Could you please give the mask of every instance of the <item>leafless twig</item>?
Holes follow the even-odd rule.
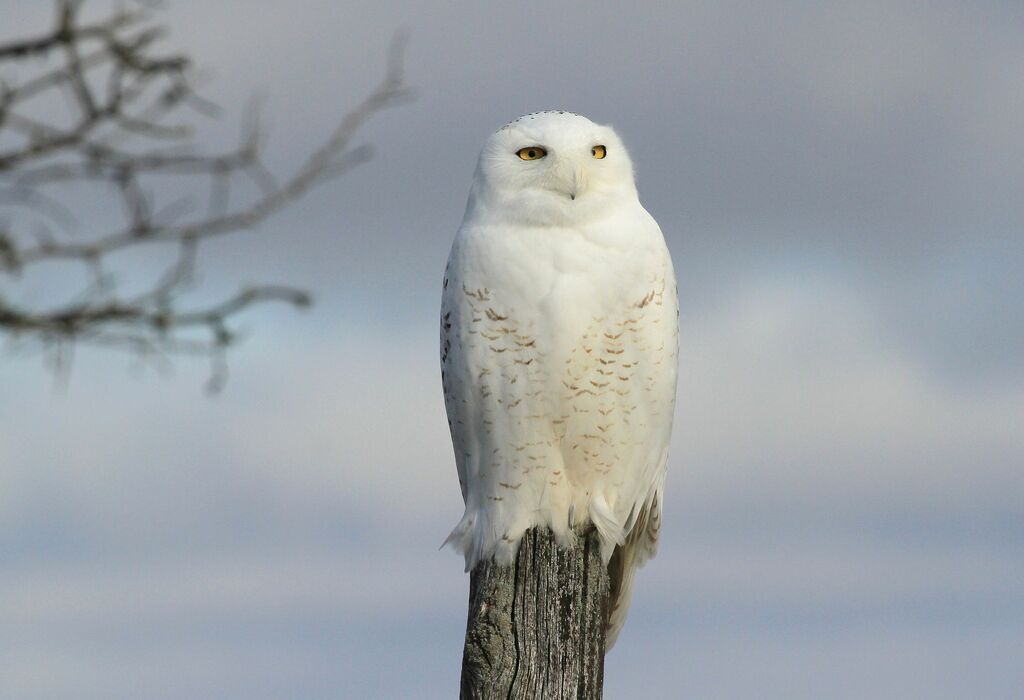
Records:
[[[83,265],[90,282],[70,300],[49,309],[8,300],[0,284],[0,334],[38,342],[62,359],[76,342],[125,348],[141,355],[201,354],[213,360],[213,387],[223,384],[224,350],[238,338],[230,319],[253,305],[276,301],[303,308],[311,302],[308,293],[288,287],[257,285],[203,308],[181,309],[180,295],[192,286],[200,244],[207,239],[247,231],[321,184],[346,173],[369,158],[370,148],[353,143],[359,130],[380,111],[410,99],[402,77],[403,39],[393,42],[384,81],[341,119],[333,132],[288,176],[274,175],[265,162],[258,118],[246,123],[239,147],[219,153],[203,153],[195,147],[192,124],[181,117],[186,109],[206,115],[215,109],[196,93],[190,59],[182,54],[157,55],[155,45],[166,34],[145,4],[133,4],[91,24],[80,19],[81,0],[56,0],[56,20],[49,33],[0,45],[0,208],[0,282],[10,281],[47,262]],[[124,295],[106,270],[106,259],[120,251],[162,246],[178,250],[167,267],[142,293]],[[104,232],[83,224],[64,203],[60,189],[84,184],[104,186],[123,214],[121,224]],[[194,208],[187,200],[157,201],[150,183],[174,177],[203,184],[207,206]],[[259,193],[243,202],[230,201],[240,179],[255,185]],[[51,104],[62,95],[70,108],[57,119]]]

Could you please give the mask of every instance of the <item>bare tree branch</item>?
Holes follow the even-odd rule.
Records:
[[[91,24],[80,20],[81,0],[55,0],[56,18],[49,33],[0,45],[0,75],[18,76],[11,84],[0,82],[0,205],[9,207],[0,214],[0,333],[48,347],[52,363],[65,368],[74,343],[120,347],[142,356],[205,355],[213,361],[215,388],[224,381],[224,351],[238,338],[230,320],[252,306],[275,301],[302,308],[311,302],[307,292],[277,285],[252,285],[231,297],[199,308],[181,309],[180,295],[196,286],[194,273],[203,240],[248,231],[319,185],[347,173],[370,158],[370,147],[354,143],[359,130],[380,111],[411,99],[403,80],[404,36],[393,41],[384,80],[339,121],[333,132],[288,176],[275,175],[265,162],[257,110],[251,110],[237,148],[217,153],[201,152],[194,142],[194,125],[181,117],[184,107],[205,116],[217,108],[197,94],[190,59],[182,54],[156,55],[154,45],[167,33],[144,4],[137,2]],[[77,264],[85,268],[87,284],[63,303],[45,308],[8,299],[3,285],[46,263]],[[166,268],[144,291],[124,296],[104,262],[114,253],[151,247],[160,255],[169,246],[177,251]],[[122,223],[107,231],[79,218],[63,197],[66,187],[99,186],[122,212]],[[163,201],[152,193],[169,177],[205,192],[206,210],[195,208],[192,196]],[[70,108],[63,114],[54,114],[52,99],[64,95]],[[232,192],[253,190],[258,192],[244,201],[232,202]]]

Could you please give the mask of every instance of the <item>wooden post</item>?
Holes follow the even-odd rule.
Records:
[[[464,700],[514,699],[587,700],[602,698],[606,627],[609,613],[609,575],[602,561],[597,533],[592,527],[579,535],[574,547],[560,548],[547,528],[526,531],[513,566],[498,566],[489,561],[479,563],[471,573],[469,611],[462,670],[460,697]]]

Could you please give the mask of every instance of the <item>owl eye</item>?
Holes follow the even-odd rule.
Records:
[[[592,148],[592,154],[595,159],[602,159],[606,157],[606,147],[603,145],[597,145]]]
[[[547,151],[539,146],[532,146],[530,147],[525,147],[519,150],[516,154],[523,160],[537,160],[547,156]]]

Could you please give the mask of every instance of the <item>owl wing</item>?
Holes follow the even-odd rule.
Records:
[[[529,248],[512,236],[490,235],[495,232],[464,226],[455,238],[443,285],[441,320],[441,360],[444,395],[465,509],[463,517],[446,541],[465,556],[467,571],[482,559],[493,556],[498,563],[511,563],[523,533],[533,525],[547,524],[562,542],[570,541],[572,525],[567,513],[569,482],[549,483],[549,473],[562,473],[562,457],[555,433],[557,393],[551,387],[552,338],[534,295],[544,294],[538,278],[553,271],[548,263],[533,259],[526,279],[509,279],[509,260],[529,256]],[[524,246],[511,253],[508,246]]]
[[[465,511],[462,518],[445,542],[464,554],[467,572],[480,560],[497,552],[498,545],[507,529],[506,516],[517,509],[512,501],[501,503],[496,494],[497,484],[509,482],[498,454],[499,436],[494,422],[504,422],[490,384],[503,375],[503,354],[499,355],[488,349],[495,345],[492,317],[503,318],[494,308],[493,291],[477,284],[481,275],[472,273],[465,249],[470,246],[459,232],[451,251],[443,284],[441,316],[441,364],[443,392]],[[513,541],[508,541],[504,558],[511,558]]]
[[[454,249],[446,267],[443,285],[440,324],[440,358],[443,393],[448,422],[454,449],[461,492],[465,503],[468,495],[467,461],[471,458],[470,450],[472,425],[469,403],[473,398],[468,379],[468,371],[459,337],[460,332],[467,310],[463,298],[448,291],[450,285],[458,286],[461,282],[461,277],[451,261],[456,258]]]
[[[645,448],[637,450],[639,459],[629,480],[623,484],[623,498],[616,512],[617,522],[622,523],[622,533],[607,563],[611,587],[611,607],[606,638],[607,649],[613,646],[624,623],[630,605],[636,570],[656,554],[662,521],[663,493],[676,390],[678,347],[678,304],[675,277],[667,248],[663,248],[659,259],[652,267],[655,278],[661,280],[660,285],[641,296],[634,306],[631,342],[625,345],[623,357],[628,357],[636,370],[631,379],[635,386],[630,399],[634,405],[630,420],[632,436]]]

